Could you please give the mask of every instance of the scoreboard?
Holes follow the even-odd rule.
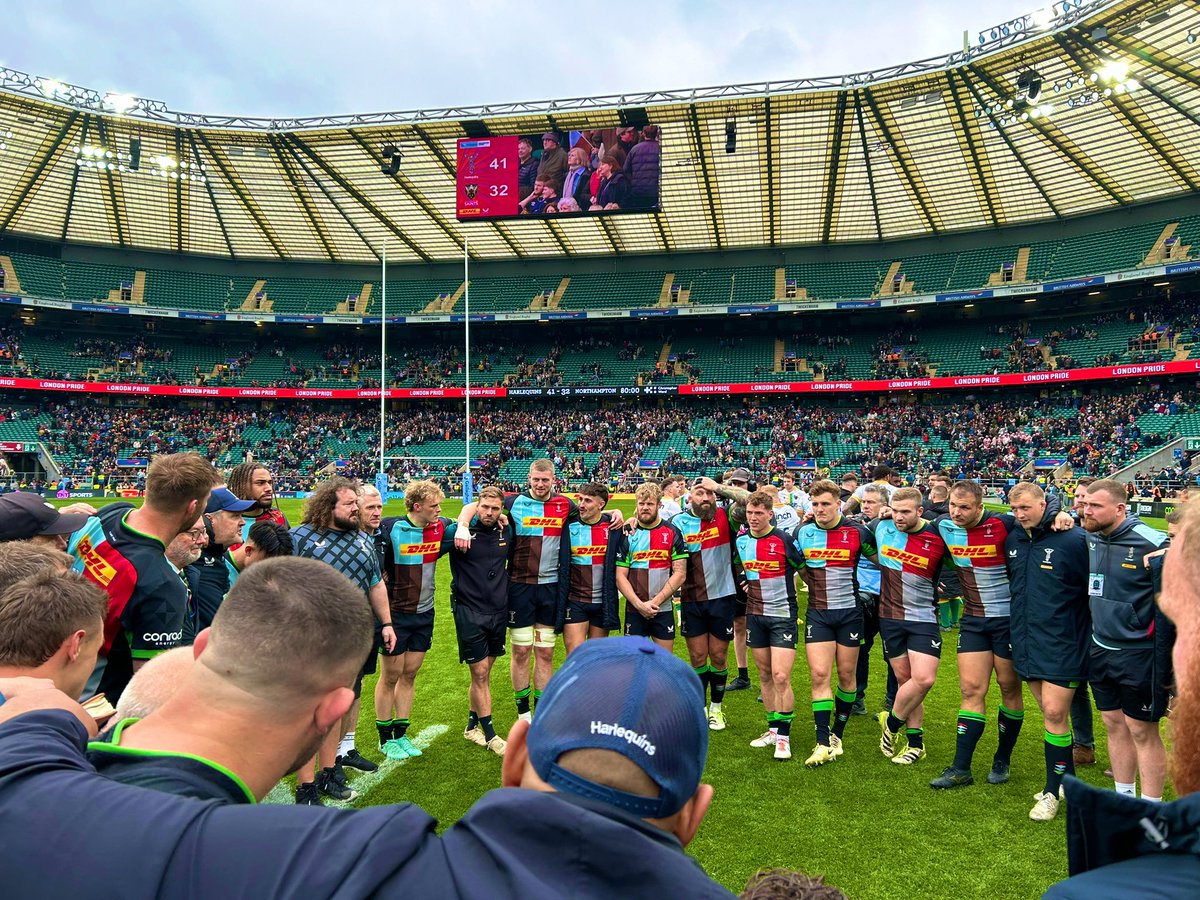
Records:
[[[518,179],[519,172],[518,135],[476,139],[459,139],[457,145],[457,169],[456,214],[458,220],[485,219],[517,216],[519,212]]]

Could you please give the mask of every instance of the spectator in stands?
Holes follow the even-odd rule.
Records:
[[[562,149],[559,135],[553,132],[546,132],[542,137],[542,155],[539,163],[536,180],[552,191],[555,197],[562,196],[564,179],[567,172],[568,165],[566,153]]]
[[[95,665],[102,638],[107,599],[103,591],[77,574],[50,568],[14,582],[0,594],[0,678],[27,676],[50,679],[59,690],[71,698],[80,697]]]
[[[64,514],[42,499],[41,495],[30,492],[13,492],[0,495],[0,542],[29,540],[62,550],[66,549],[69,536],[86,524],[90,514],[76,512]]]
[[[533,156],[533,142],[528,138],[522,137],[518,143],[518,196],[523,198],[532,193],[540,162]]]
[[[567,155],[567,170],[564,177],[564,182],[560,195],[563,199],[572,198],[582,209],[590,204],[590,171],[588,167],[588,153],[581,147],[576,147],[571,149]]]
[[[657,125],[646,125],[642,130],[642,141],[634,146],[628,153],[623,166],[623,172],[630,184],[630,193],[627,208],[647,211],[658,208],[659,197],[660,167],[659,130]]]
[[[616,157],[610,154],[601,161],[599,168],[601,179],[600,191],[593,197],[589,210],[594,211],[609,211],[627,208],[630,195],[630,185],[619,165]]]

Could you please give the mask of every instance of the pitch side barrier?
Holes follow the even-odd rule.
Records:
[[[878,380],[772,381],[681,385],[552,387],[542,388],[471,387],[471,398],[599,398],[765,394],[838,394],[925,390],[943,390],[1052,385],[1115,379],[1200,375],[1200,359],[1025,373]],[[157,385],[8,377],[0,379],[0,390],[25,391],[31,390],[76,393],[136,396],[165,396],[186,398],[379,400],[379,389],[334,389]],[[465,388],[391,388],[385,393],[388,399],[464,399]]]

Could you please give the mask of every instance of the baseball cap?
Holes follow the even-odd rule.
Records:
[[[71,534],[84,526],[90,516],[80,513],[62,514],[39,495],[31,492],[16,492],[0,495],[0,541],[24,540],[39,535],[58,535]]]
[[[555,789],[611,805],[643,818],[662,818],[678,812],[698,788],[705,764],[709,736],[701,682],[688,664],[657,645],[638,637],[617,637],[587,642],[573,652],[551,679],[541,699],[526,740],[530,762],[538,776]],[[658,797],[639,796],[591,781],[558,765],[558,760],[564,753],[580,749],[612,750],[631,760],[661,789]]]
[[[751,473],[747,469],[739,467],[734,469],[730,472],[728,480],[731,481],[743,481],[748,483],[751,479]]]
[[[205,509],[205,513],[212,513],[220,511],[229,511],[239,513],[247,511],[256,505],[256,501],[239,499],[225,486],[212,489],[208,503]]]

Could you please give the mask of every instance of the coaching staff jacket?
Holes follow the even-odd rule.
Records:
[[[435,820],[411,803],[347,810],[279,805],[256,807],[195,800],[113,782],[96,774],[83,757],[87,733],[70,713],[52,710],[24,714],[0,726],[0,881],[3,897],[35,898],[110,895],[129,900],[157,898],[301,897],[314,898],[405,897],[555,900],[562,898],[728,898],[734,896],[710,879],[673,836],[611,807],[566,795],[522,789],[492,790],[439,839]]]
[[[1200,893],[1200,794],[1191,794],[1170,803],[1156,803],[1092,787],[1068,775],[1063,784],[1066,800],[1068,867],[1072,877],[1049,888],[1044,897],[1053,900],[1124,900],[1135,897],[1195,899]]]
[[[1019,527],[1009,533],[1005,544],[1006,560],[1011,592],[1010,625],[1014,667],[1025,680],[1083,681],[1091,636],[1091,622],[1087,592],[1089,559],[1086,533],[1079,527],[1057,533],[1052,527],[1057,510],[1048,505],[1042,520],[1030,533]]]
[[[1144,566],[1143,560],[1146,555],[1159,549],[1167,540],[1166,534],[1151,528],[1134,516],[1128,516],[1111,534],[1089,533],[1087,537],[1090,558],[1088,591],[1095,640],[1100,646],[1115,649],[1135,649],[1151,647],[1155,644],[1156,595],[1161,586],[1158,575],[1160,568]]]
[[[485,620],[490,617],[507,617],[507,562],[513,546],[511,525],[486,528],[480,525],[477,519],[472,519],[469,531],[473,535],[470,550],[463,552],[454,547],[449,554],[452,578],[450,592],[452,606],[460,606],[471,614],[474,620]]]

